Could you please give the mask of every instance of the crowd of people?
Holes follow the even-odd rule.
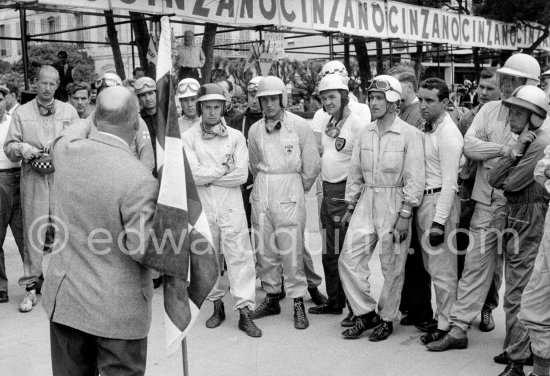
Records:
[[[238,328],[251,337],[263,336],[257,323],[264,317],[281,314],[280,299],[293,299],[293,326],[300,330],[308,329],[310,316],[343,314],[341,338],[358,339],[368,332],[370,342],[384,341],[393,333],[395,324],[413,325],[425,333],[419,340],[433,352],[468,348],[468,329],[481,313],[480,330],[487,332],[495,328],[492,312],[499,304],[499,288],[504,281],[505,339],[495,362],[507,365],[501,375],[524,376],[523,365],[534,365],[532,376],[550,376],[550,230],[545,223],[550,195],[550,132],[548,84],[550,71],[542,73],[538,62],[529,55],[519,53],[509,58],[501,68],[484,68],[476,88],[476,106],[458,118],[449,112],[451,98],[447,82],[435,77],[419,82],[409,66],[396,66],[368,83],[368,103],[360,103],[349,89],[347,69],[338,61],[328,62],[321,71],[318,90],[322,106],[309,122],[288,110],[289,100],[284,81],[274,76],[252,78],[247,85],[247,108],[240,112],[231,105],[232,82],[199,84],[196,67],[183,65],[175,96],[181,112],[178,123],[183,145],[212,236],[213,250],[226,267],[235,310],[239,311]],[[0,181],[0,244],[9,225],[23,261],[24,273],[18,283],[27,291],[19,306],[21,313],[33,310],[43,287],[43,305],[49,318],[53,374],[144,374],[147,338],[151,319],[152,288],[162,285],[162,275],[143,266],[141,253],[144,245],[128,234],[151,227],[158,191],[156,151],[157,89],[155,80],[141,75],[127,88],[115,73],[105,73],[93,83],[97,93],[84,81],[62,82],[72,69],[63,55],[58,66],[40,67],[36,98],[18,107],[15,88],[0,86]],[[327,297],[319,289],[323,279],[315,270],[304,236],[306,217],[306,193],[316,189],[323,244],[322,260]],[[205,324],[209,328],[219,327],[226,317],[221,276],[207,298],[214,311]],[[369,261],[377,248],[384,282],[378,299],[371,293]],[[9,301],[3,251],[0,247],[0,304]],[[48,270],[42,271],[42,255],[54,250]],[[256,279],[260,280],[265,299],[257,304]],[[306,311],[303,299],[309,294],[315,304]],[[102,229],[101,247],[91,242]],[[432,308],[432,284],[436,303]]]

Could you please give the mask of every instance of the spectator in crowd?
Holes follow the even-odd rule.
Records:
[[[85,119],[89,116],[91,112],[89,106],[89,97],[90,87],[88,83],[81,81],[83,82],[74,82],[67,85],[67,91],[69,98],[69,103],[76,109],[78,114],[81,119]]]
[[[4,248],[3,247],[9,225],[22,260],[24,260],[24,249],[23,224],[21,203],[20,188],[21,162],[11,162],[5,154],[3,146],[10,124],[11,118],[6,112],[6,102],[5,98],[9,93],[8,87],[0,86],[0,209],[0,303],[6,303],[9,301],[8,290],[8,281],[6,272]]]
[[[510,97],[504,100],[503,104],[509,108],[509,126],[511,131],[518,136],[516,144],[506,148],[506,154],[498,160],[488,174],[488,180],[493,188],[502,189],[507,200],[507,216],[505,229],[514,234],[504,238],[505,291],[503,304],[506,317],[505,357],[512,361],[506,369],[520,370],[530,355],[524,346],[518,349],[515,345],[517,339],[523,337],[522,333],[525,329],[518,319],[522,295],[531,275],[544,231],[544,218],[547,212],[550,195],[543,186],[535,182],[534,175],[537,162],[544,157],[544,150],[550,143],[550,122],[547,118],[548,102],[546,93],[533,85],[518,87]]]
[[[545,92],[549,98],[549,103],[550,101],[550,66],[547,66],[548,69],[545,69],[541,76],[541,82],[540,86]]]
[[[11,162],[18,162],[22,160],[21,191],[25,243],[24,276],[20,279],[19,284],[26,287],[26,293],[19,307],[20,312],[29,312],[37,302],[36,294],[40,291],[43,280],[42,273],[42,257],[43,247],[52,245],[45,243],[45,231],[38,231],[49,227],[51,211],[50,200],[53,177],[50,170],[45,171],[40,168],[40,164],[33,166],[33,161],[48,153],[52,142],[62,131],[79,118],[77,111],[69,104],[54,99],[54,94],[60,82],[58,70],[50,66],[42,66],[38,72],[37,93],[36,98],[22,106],[19,110],[14,113],[4,144],[4,151]]]
[[[319,91],[325,111],[331,116],[330,120],[322,129],[322,152],[320,177],[323,189],[323,200],[320,214],[326,250],[322,255],[322,262],[325,275],[325,282],[328,299],[326,303],[309,308],[308,312],[312,314],[341,314],[346,304],[346,297],[340,279],[338,268],[338,258],[343,247],[346,229],[341,227],[341,219],[345,214],[347,207],[345,200],[346,182],[351,163],[351,158],[354,141],[359,138],[366,125],[358,115],[350,112],[349,105],[349,89],[344,77],[337,74],[328,74],[323,77],[319,84]]]
[[[354,145],[350,169],[348,175],[345,197],[347,209],[341,221],[343,226],[349,226],[339,260],[340,277],[347,298],[357,318],[354,325],[342,333],[344,338],[352,339],[359,338],[366,330],[374,329],[369,338],[372,342],[386,340],[393,331],[393,321],[398,318],[405,265],[408,253],[410,221],[413,207],[420,205],[425,183],[425,171],[422,138],[420,131],[397,117],[401,96],[401,84],[392,76],[382,75],[374,78],[368,89],[369,105],[374,122],[370,123]],[[384,282],[378,304],[371,294],[368,279],[370,272],[368,263],[378,244]]]
[[[182,111],[182,115],[178,118],[178,122],[180,130],[180,134],[200,123],[200,118],[197,111],[196,102],[196,96],[200,85],[197,80],[191,78],[187,78],[180,81],[177,88],[176,98],[180,101]]]
[[[190,129],[183,133],[182,139],[200,198],[206,214],[212,235],[214,251],[219,255],[222,250],[227,264],[231,294],[236,298],[235,309],[239,309],[240,315],[238,327],[252,337],[259,337],[263,334],[251,319],[251,312],[255,307],[255,274],[254,257],[247,226],[240,187],[246,180],[248,175],[248,152],[245,139],[241,132],[227,126],[223,117],[224,108],[227,104],[225,89],[216,84],[204,84],[197,93],[197,111],[202,120],[199,126]],[[217,328],[225,319],[225,311],[222,299],[225,293],[220,284],[220,276],[216,284],[206,300],[213,302],[214,308],[213,314],[206,322],[207,328]]]
[[[55,94],[55,98],[66,103],[68,99],[68,95],[66,90],[66,86],[73,81],[72,74],[73,66],[68,63],[68,56],[67,52],[62,50],[58,52],[58,62],[53,66],[57,69],[59,76],[59,85]]]
[[[232,82],[228,80],[223,80],[219,82],[218,81],[218,85],[222,87],[226,96],[226,98],[229,104],[225,110],[224,117],[227,123],[230,124],[236,117],[240,117],[241,112],[237,110],[234,106],[232,102],[234,86]]]
[[[145,73],[142,67],[137,67],[133,70],[132,75],[133,73],[133,79],[137,81],[139,79],[145,77]]]
[[[156,116],[157,112],[157,89],[155,80],[148,77],[142,77],[135,82],[134,91],[138,98],[141,109],[140,114],[141,118],[145,121],[149,134],[155,160],[155,167],[152,174],[156,177],[156,142],[157,120]]]
[[[506,199],[502,190],[490,186],[487,175],[496,162],[496,158],[506,156],[510,146],[514,146],[516,142],[508,121],[509,111],[502,101],[494,101],[485,104],[476,115],[464,138],[464,156],[478,161],[472,197],[476,203],[470,226],[470,235],[473,246],[466,255],[463,273],[458,285],[457,299],[451,310],[451,331],[440,340],[426,345],[430,351],[444,351],[452,349],[463,349],[468,347],[467,330],[482,308],[493,280],[501,242],[501,235],[506,222]],[[499,87],[504,99],[508,99],[516,88],[526,84],[535,85],[539,84],[540,68],[538,62],[531,56],[519,53],[508,58],[503,67],[497,71]],[[501,353],[494,360],[498,362],[503,361],[507,363],[507,357]],[[510,338],[504,342],[504,349],[508,347]]]
[[[73,68],[71,72],[72,82],[77,83],[84,82],[83,76],[83,72],[78,68]]]
[[[401,295],[400,311],[405,315],[400,321],[401,325],[414,325],[423,331],[432,331],[437,328],[432,307],[431,278],[424,265],[420,240],[417,233],[416,216],[412,217],[410,246],[412,250],[407,257],[403,287]],[[401,83],[403,100],[398,116],[407,123],[420,129],[424,121],[420,111],[420,102],[417,97],[418,83],[414,69],[409,66],[396,66],[388,71],[388,74],[397,79]]]
[[[201,70],[205,62],[205,57],[201,47],[194,45],[194,33],[190,30],[186,30],[184,33],[184,43],[177,49],[176,58],[178,69],[178,80],[181,80],[185,78],[193,78],[199,81],[202,77]]]
[[[294,328],[299,329],[306,329],[309,325],[303,301],[308,288],[305,276],[303,259],[305,220],[305,192],[311,188],[319,172],[319,155],[312,131],[303,119],[285,110],[288,105],[286,86],[279,77],[267,76],[259,82],[257,95],[265,117],[257,122],[251,127],[248,140],[249,144],[250,169],[254,177],[254,187],[251,194],[252,208],[252,223],[257,239],[257,254],[258,274],[267,295],[264,301],[257,307],[252,316],[253,319],[281,313],[279,301],[283,275],[288,295],[294,299]]]
[[[70,235],[61,231],[57,234],[66,240],[64,248],[53,255],[46,273],[43,303],[50,325],[51,358],[53,375],[145,375],[147,348],[147,336],[150,328],[153,296],[150,269],[140,264],[151,237],[139,235],[150,234],[158,191],[158,184],[147,169],[132,156],[129,147],[136,135],[139,108],[136,97],[127,88],[111,87],[100,92],[95,118],[97,131],[84,138],[70,131],[55,139],[52,149],[56,165],[56,176],[53,184],[55,213],[62,223],[70,224]],[[99,241],[93,235],[99,228],[112,235]],[[92,161],[95,167],[89,168]]]
[[[459,228],[468,231],[475,207],[476,201],[472,199],[472,193],[475,181],[475,177],[477,169],[477,161],[466,158],[459,173],[459,196],[461,203]],[[459,122],[458,127],[463,136],[465,135],[482,106],[491,101],[496,101],[500,99],[500,92],[497,81],[496,72],[496,68],[489,67],[484,69],[480,74],[480,80],[477,89],[479,104],[463,116]],[[481,318],[479,326],[481,331],[486,332],[493,330],[495,326],[492,311],[498,307],[499,301],[499,294],[502,278],[502,258],[499,254],[495,268],[495,273],[483,307],[481,311]],[[469,237],[467,233],[459,232],[457,235],[457,250],[463,253],[468,249],[469,243]],[[458,255],[458,275],[460,280],[464,266],[464,254]]]
[[[456,298],[457,284],[457,259],[454,239],[458,222],[458,201],[455,196],[458,191],[457,177],[463,146],[463,138],[447,112],[446,107],[449,100],[449,90],[445,81],[437,78],[429,78],[421,83],[418,93],[421,113],[425,121],[421,127],[423,140],[426,178],[424,195],[419,207],[414,212],[414,221],[421,244],[425,269],[429,272],[434,285],[436,300],[436,311],[437,323],[436,330],[429,332],[421,337],[422,344],[427,344],[441,339],[450,329],[450,310]]]
[[[19,87],[17,83],[13,82],[9,82],[6,86],[9,91],[7,95],[4,96],[4,97],[6,104],[6,111],[7,115],[12,116],[14,112],[19,106],[18,98],[19,96]]]
[[[263,78],[262,76],[256,76],[250,80],[247,86],[247,107],[245,111],[231,121],[228,125],[242,132],[247,142],[250,128],[255,123],[260,120],[263,116],[257,97],[258,85]],[[249,172],[247,181],[241,187],[243,198],[244,206],[247,218],[248,228],[251,228],[251,210],[250,195],[254,183],[252,174]],[[282,286],[281,293],[284,293],[284,286]]]

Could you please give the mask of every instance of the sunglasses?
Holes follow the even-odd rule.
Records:
[[[192,92],[190,93],[196,94],[200,86],[196,83],[192,82],[188,83],[183,83],[178,86],[178,90],[177,94],[185,94],[188,92]]]
[[[119,86],[119,85],[116,79],[112,78],[100,78],[102,79],[97,79],[95,82],[95,87],[98,88],[104,87]]]
[[[380,91],[384,92],[389,91],[393,91],[400,94],[399,91],[395,90],[390,84],[390,83],[384,80],[374,80],[370,82],[368,88],[367,86],[367,91]]]
[[[145,86],[146,87],[150,89],[156,90],[156,84],[153,82],[143,81],[137,82],[136,80],[136,82],[134,85],[134,89],[138,91],[142,90]]]

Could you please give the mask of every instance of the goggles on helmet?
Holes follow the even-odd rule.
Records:
[[[247,91],[250,92],[257,92],[258,90],[258,83],[249,83],[247,87]]]
[[[98,79],[95,81],[95,85],[96,89],[98,89],[102,87],[109,87],[116,86],[120,86],[117,80],[113,78],[100,78],[102,79]]]
[[[199,89],[200,85],[194,82],[186,82],[179,85],[177,94],[180,95],[184,95],[188,93],[192,93],[193,95],[197,95],[196,94]]]
[[[137,80],[134,85],[134,89],[137,91],[140,91],[144,89],[144,88],[148,88],[154,90],[156,90],[156,83],[154,82],[155,81]]]
[[[367,91],[380,91],[382,92],[393,91],[401,95],[401,94],[390,85],[390,83],[384,80],[374,80],[370,82],[368,88],[367,86]]]

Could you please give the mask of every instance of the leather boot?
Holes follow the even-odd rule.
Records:
[[[509,363],[503,372],[498,375],[501,376],[525,376],[525,374],[523,370],[523,364],[517,362],[511,361]]]
[[[375,328],[372,334],[370,335],[369,340],[373,342],[383,341],[384,340],[388,338],[393,331],[393,323],[391,322],[382,321],[382,322],[379,326]]]
[[[213,302],[214,306],[214,311],[212,315],[206,322],[206,327],[209,328],[215,328],[221,325],[221,324],[225,319],[225,314],[223,301],[220,299],[218,299]]]
[[[238,326],[240,330],[245,331],[248,336],[255,337],[262,337],[262,332],[256,325],[253,321],[251,317],[251,313],[252,313],[248,307],[243,308],[239,309],[240,315]]]
[[[495,327],[495,324],[493,316],[491,310],[482,310],[481,313],[481,320],[479,325],[479,329],[483,332],[488,332],[492,331]]]
[[[279,302],[279,294],[267,294],[267,295],[263,302],[251,313],[251,317],[253,320],[268,316],[280,314],[281,310]]]
[[[294,301],[294,327],[297,329],[305,329],[309,326],[309,322],[306,315],[305,310],[305,308],[303,302],[303,298],[295,298]]]

